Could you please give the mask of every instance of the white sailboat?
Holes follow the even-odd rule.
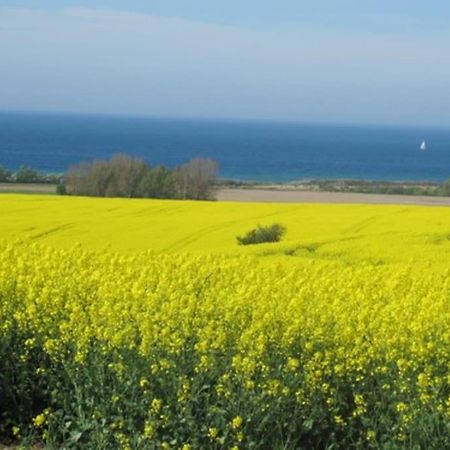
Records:
[[[420,146],[420,150],[425,151],[427,149],[427,145],[425,140],[423,140]]]

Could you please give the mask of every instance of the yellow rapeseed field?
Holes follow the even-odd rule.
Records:
[[[0,195],[0,374],[0,437],[25,442],[42,441],[50,448],[216,449],[381,448],[450,448],[450,209],[403,206],[250,204]],[[282,243],[242,247],[234,239],[255,225],[279,222],[288,228]]]
[[[163,200],[118,199],[21,195],[5,195],[0,195],[0,236],[9,239],[26,239],[59,248],[70,248],[76,243],[89,250],[109,250],[123,254],[152,250],[158,253],[175,253],[186,252],[198,254],[222,253],[237,255],[287,256],[302,259],[336,260],[351,264],[404,262],[413,261],[447,264],[450,259],[450,207],[435,207],[376,205],[269,204],[230,203]],[[246,247],[236,246],[236,237],[259,224],[264,225],[279,222],[287,226],[287,234],[281,243]]]

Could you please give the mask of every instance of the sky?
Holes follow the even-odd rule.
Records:
[[[95,1],[33,0],[0,0],[0,110],[53,111],[188,117],[262,119],[316,122],[373,123],[448,126],[450,120],[450,1],[414,0],[313,0],[231,0],[214,2],[203,0],[99,0]]]

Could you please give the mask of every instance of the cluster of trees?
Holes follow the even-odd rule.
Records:
[[[209,200],[215,198],[215,183],[217,175],[217,163],[210,159],[194,159],[183,165],[172,169],[162,166],[151,167],[144,161],[125,154],[116,154],[109,160],[98,160],[78,164],[70,167],[64,178],[64,185],[60,187],[59,192],[71,195],[97,196],[104,197],[126,197]]]
[[[143,160],[135,158],[125,154],[116,154],[109,160],[97,160],[90,162],[84,162],[70,167],[66,174],[46,174],[28,166],[21,166],[15,173],[0,165],[0,183],[35,183],[56,184],[58,194],[112,197],[128,197],[207,200],[214,199],[218,185],[217,176],[217,163],[211,159],[196,158],[183,165],[170,169],[162,165],[151,167]],[[393,194],[443,196],[450,196],[450,180],[439,185],[417,186],[413,184],[404,186],[397,183],[358,181],[345,181],[338,189],[335,187],[336,181],[318,181],[320,190],[355,192],[375,192]],[[239,186],[238,182],[229,181],[229,183]]]
[[[15,172],[9,170],[2,166],[0,166],[0,182],[7,183],[35,183],[56,184],[60,183],[62,179],[62,175],[56,174],[45,174],[39,171],[28,166],[22,166]]]

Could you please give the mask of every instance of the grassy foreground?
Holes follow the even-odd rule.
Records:
[[[336,205],[255,205],[20,196],[0,196],[1,223],[0,270],[0,434],[5,441],[17,439],[27,442],[42,440],[48,448],[218,449],[377,448],[449,448],[450,414],[450,337],[449,208]],[[250,248],[237,246],[235,236],[256,225],[278,221],[288,227],[286,242]]]

